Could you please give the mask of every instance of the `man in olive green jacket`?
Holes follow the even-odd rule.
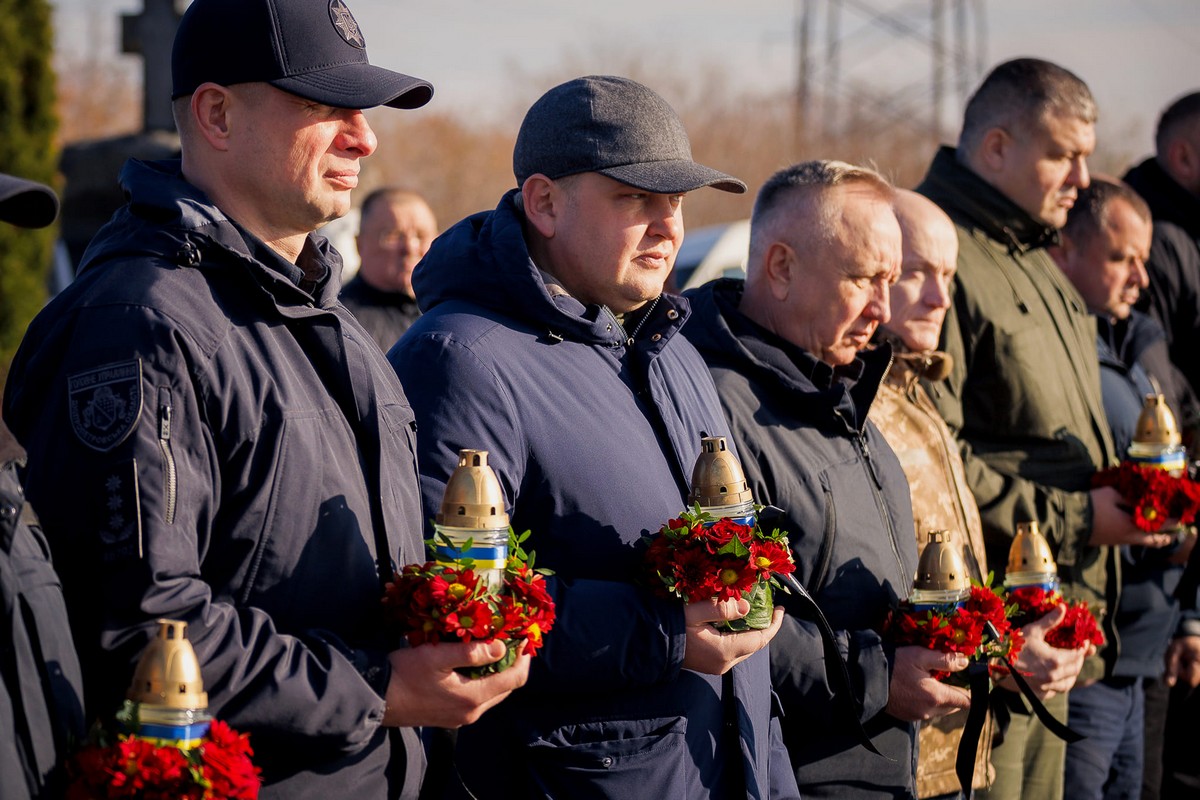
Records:
[[[941,148],[918,190],[947,211],[959,232],[959,255],[953,302],[942,332],[942,346],[955,364],[947,380],[930,386],[931,397],[962,445],[968,482],[982,515],[988,563],[1000,573],[1017,523],[1036,519],[1055,553],[1065,596],[1085,600],[1099,613],[1115,605],[1119,574],[1113,544],[1163,545],[1167,538],[1138,531],[1113,489],[1090,489],[1091,474],[1117,461],[1101,401],[1094,324],[1082,299],[1049,258],[1044,247],[1055,240],[1079,189],[1088,185],[1086,157],[1094,150],[1096,107],[1087,85],[1065,69],[1038,59],[1019,59],[996,66],[969,101],[957,148]],[[992,752],[997,781],[982,797],[1061,799],[1064,743],[1047,733],[1016,692],[1000,690],[994,701],[1004,733]],[[1060,650],[1031,637],[1017,665],[1055,716],[1066,719],[1066,693],[1084,668],[1085,651]],[[1084,680],[1103,675],[1103,663],[1087,664]],[[1120,646],[1106,623],[1107,648]]]

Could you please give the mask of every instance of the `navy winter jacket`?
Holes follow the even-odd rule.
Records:
[[[89,717],[110,716],[117,710],[159,616],[184,620],[201,666],[211,713],[249,735],[266,781],[261,798],[381,797],[387,795],[388,732],[381,727],[390,650],[380,604],[376,534],[384,540],[384,560],[413,561],[422,556],[412,411],[378,346],[336,300],[341,260],[322,238],[310,237],[300,258],[325,273],[309,293],[299,288],[303,272],[248,236],[182,177],[178,161],[127,164],[121,180],[131,200],[93,239],[78,278],[34,320],[14,361],[5,396],[4,418],[29,453],[28,494],[42,519],[64,587],[85,680]],[[422,761],[415,732],[408,730],[411,788],[419,781]]]
[[[1179,419],[1180,404],[1195,404],[1187,382],[1165,358],[1165,334],[1156,319],[1135,310],[1129,318],[1114,323],[1105,318],[1098,318],[1098,352],[1101,369],[1101,386],[1104,405],[1118,453],[1125,454],[1132,440],[1145,396],[1156,391],[1148,376],[1153,375]],[[1125,546],[1120,548],[1122,593],[1113,621],[1122,642],[1121,652],[1105,677],[1135,677],[1160,678],[1164,671],[1164,654],[1180,620],[1180,608],[1173,594],[1185,568],[1169,561],[1175,548],[1155,549]]]
[[[787,595],[777,595],[789,612],[783,628],[770,645],[773,684],[782,701],[784,737],[803,797],[838,798],[912,797],[915,771],[915,726],[885,714],[890,678],[890,650],[878,633],[889,610],[908,596],[918,563],[908,482],[895,455],[866,414],[891,361],[890,346],[884,345],[836,372],[810,354],[756,325],[737,309],[744,282],[725,278],[686,293],[694,311],[683,331],[709,364],[755,499],[785,511],[780,527],[788,532],[800,581],[810,590],[834,630],[862,701],[864,728],[884,758],[864,750],[831,697],[818,631]]]
[[[678,798],[796,796],[774,722],[767,653],[759,652],[722,677],[682,670],[685,638],[682,602],[649,593],[636,543],[682,510],[701,436],[727,433],[706,365],[678,331],[688,313],[687,301],[666,294],[656,301],[633,341],[606,307],[584,306],[569,295],[551,296],[526,247],[514,190],[494,210],[464,219],[437,240],[414,274],[414,288],[424,313],[389,354],[416,412],[423,497],[430,515],[438,508],[460,448],[485,449],[502,485],[514,529],[533,531],[527,546],[536,551],[536,563],[557,572],[548,584],[557,606],[558,620],[533,664],[529,683],[458,735],[457,767],[477,797]]]

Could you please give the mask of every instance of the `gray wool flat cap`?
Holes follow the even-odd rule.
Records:
[[[589,76],[572,80],[549,90],[528,111],[521,126],[514,149],[513,166],[519,186],[531,175],[539,173],[553,179],[593,171],[644,191],[665,194],[685,193],[706,186],[733,193],[745,193],[747,185],[734,177],[699,164],[692,159],[689,139],[678,115],[662,97],[644,85],[625,78],[610,76]]]

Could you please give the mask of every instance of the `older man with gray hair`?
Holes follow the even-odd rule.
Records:
[[[900,273],[902,235],[892,210],[893,187],[875,171],[837,161],[809,161],[776,172],[759,191],[751,221],[750,256],[746,281],[722,280],[690,292],[695,316],[683,330],[708,362],[755,498],[784,510],[780,526],[789,532],[799,576],[825,612],[852,673],[858,678],[865,732],[885,759],[859,749],[852,720],[839,716],[836,687],[827,682],[818,630],[792,596],[784,601],[789,613],[771,648],[772,679],[784,707],[783,734],[804,797],[869,798],[914,796],[915,723],[967,707],[967,695],[932,678],[933,670],[963,670],[967,657],[915,648],[886,646],[878,633],[890,608],[909,595],[916,568],[915,536],[908,487],[899,462],[867,414],[892,357],[889,345],[860,353],[889,314],[889,287]]]

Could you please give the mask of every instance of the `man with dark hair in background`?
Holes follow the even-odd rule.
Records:
[[[1155,135],[1156,153],[1129,171],[1124,178],[1149,204],[1154,220],[1153,238],[1147,268],[1150,286],[1138,306],[1159,320],[1166,332],[1171,357],[1190,382],[1194,391],[1200,392],[1200,350],[1195,346],[1200,337],[1200,92],[1193,92],[1175,100],[1161,115]]]
[[[1001,573],[1018,522],[1036,521],[1055,555],[1065,596],[1088,601],[1100,616],[1116,606],[1120,576],[1114,544],[1163,545],[1170,537],[1139,531],[1113,488],[1089,489],[1092,473],[1117,462],[1101,400],[1095,324],[1079,295],[1046,254],[1078,193],[1090,181],[1085,159],[1094,150],[1096,107],[1087,85],[1071,72],[1041,59],[1017,59],[996,66],[968,102],[957,148],[942,147],[918,190],[943,208],[955,223],[959,239],[958,270],[940,344],[955,362],[946,380],[928,386],[935,404],[962,445],[968,483],[981,511],[989,566]],[[992,752],[998,778],[985,797],[1061,799],[1065,744],[1044,728],[1013,685],[1002,685],[992,698],[1003,737]],[[1085,649],[1061,650],[1030,639],[1022,653],[1017,668],[1033,673],[1029,682],[1057,718],[1067,719],[1067,692],[1083,669],[1085,677],[1100,677],[1105,665],[1097,658],[1085,665]],[[1105,659],[1113,659],[1120,648],[1107,615]]]
[[[1136,797],[1141,793],[1144,775],[1159,775],[1169,683],[1176,681],[1173,667],[1163,681],[1166,662],[1200,658],[1200,639],[1195,621],[1185,621],[1176,629],[1180,614],[1173,593],[1195,539],[1194,530],[1180,534],[1175,546],[1158,550],[1139,547],[1121,547],[1121,603],[1111,614],[1122,647],[1099,680],[1078,682],[1069,697],[1071,728],[1087,738],[1068,744],[1065,776],[1074,796],[1104,798]],[[1169,360],[1163,330],[1156,320],[1132,307],[1147,284],[1145,262],[1151,247],[1151,212],[1141,197],[1123,183],[1097,178],[1080,194],[1062,230],[1060,244],[1050,247],[1052,257],[1081,295],[1097,322],[1102,394],[1117,453],[1123,456],[1132,442],[1145,397],[1162,392],[1177,420],[1196,419],[1196,400],[1187,381]]]
[[[421,314],[412,289],[412,272],[429,248],[438,232],[437,221],[426,200],[416,192],[400,188],[387,187],[371,192],[362,203],[356,244],[360,258],[359,269],[354,278],[343,286],[339,298],[377,342],[386,353]]]

